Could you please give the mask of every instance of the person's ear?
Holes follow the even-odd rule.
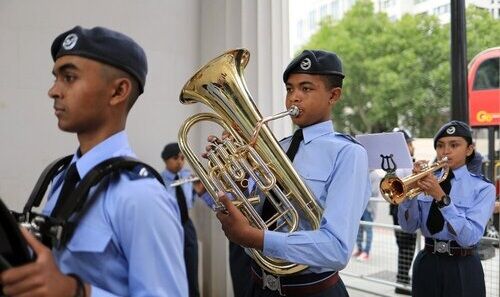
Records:
[[[336,103],[340,100],[342,92],[342,89],[339,87],[335,87],[331,89],[330,94],[329,102],[331,105]]]
[[[473,152],[475,147],[474,144],[469,144],[466,151],[466,155],[467,157],[471,155]]]
[[[110,103],[112,105],[117,105],[122,103],[126,103],[130,95],[132,88],[132,83],[129,78],[121,77],[123,78],[118,78],[112,81],[112,93]]]

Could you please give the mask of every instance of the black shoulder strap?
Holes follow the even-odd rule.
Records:
[[[54,219],[66,221],[75,213],[80,211],[87,200],[90,188],[96,185],[107,176],[112,173],[123,170],[134,171],[139,175],[145,177],[155,177],[160,183],[164,185],[161,175],[153,168],[147,164],[129,157],[115,157],[106,160],[100,163],[90,170],[83,178],[71,195],[73,196],[72,199],[66,199],[66,203],[62,205],[61,210]]]
[[[31,212],[32,208],[40,206],[42,200],[46,192],[48,186],[54,177],[56,175],[62,171],[71,161],[74,155],[69,155],[64,157],[57,159],[48,165],[41,174],[34,187],[27,202],[26,203],[23,209],[23,213]]]
[[[67,243],[71,238],[79,219],[87,208],[83,207],[87,201],[89,190],[100,182],[107,176],[113,173],[123,170],[131,172],[141,178],[156,178],[163,186],[164,184],[162,177],[155,169],[148,165],[135,159],[128,157],[117,157],[108,159],[100,163],[89,171],[71,194],[72,199],[66,199],[59,212],[53,217],[44,216],[33,212],[31,208],[40,206],[42,200],[45,195],[48,186],[54,177],[63,170],[72,161],[73,154],[56,160],[47,166],[39,178],[23,210],[23,214],[15,214],[19,222],[31,223],[33,219],[40,217],[44,221],[38,227],[42,237],[42,242],[51,244],[51,246],[59,247]],[[69,218],[76,213],[75,219],[69,222]]]

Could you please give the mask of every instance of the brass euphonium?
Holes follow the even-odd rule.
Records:
[[[440,160],[422,169],[422,171],[411,175],[401,179],[392,172],[388,173],[380,182],[380,190],[384,199],[390,203],[398,205],[404,201],[415,197],[424,191],[417,185],[418,181],[427,175],[442,169],[444,169],[438,178],[438,182],[440,183],[446,179],[449,169],[447,162],[447,157],[445,157]]]
[[[270,130],[264,123],[284,116],[298,114],[298,108],[294,107],[289,110],[267,118],[262,118],[249,92],[242,72],[249,61],[250,53],[245,49],[235,49],[227,52],[214,59],[200,69],[184,86],[180,95],[180,103],[187,104],[200,102],[209,107],[215,113],[199,113],[188,118],[181,127],[179,133],[179,147],[214,201],[214,210],[223,210],[224,206],[218,200],[217,195],[219,191],[231,193],[234,198],[234,203],[254,226],[263,230],[270,229],[271,224],[278,222],[273,230],[285,230],[292,232],[298,230],[299,220],[306,219],[313,230],[319,228],[322,211],[313,195],[301,179]],[[188,144],[188,133],[192,126],[203,121],[213,122],[220,126],[231,135],[219,142],[211,143],[212,148],[208,153],[208,165],[204,166]],[[254,259],[263,269],[277,275],[287,275],[305,270],[307,266],[264,256],[260,250],[250,249]],[[258,214],[253,205],[259,203],[260,195],[250,196],[245,189],[249,177],[253,180],[263,196],[268,198],[277,211],[275,215],[266,221]]]

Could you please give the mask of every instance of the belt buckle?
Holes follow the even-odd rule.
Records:
[[[279,276],[275,276],[271,274],[266,274],[266,273],[262,268],[262,277],[263,289],[267,288],[272,291],[278,291],[281,296],[286,296],[282,294],[281,289],[280,277]]]
[[[448,253],[448,255],[452,256],[451,252],[450,245],[451,240],[445,241],[437,241],[435,238],[434,241],[434,249],[433,253],[435,254],[436,252],[441,254]]]

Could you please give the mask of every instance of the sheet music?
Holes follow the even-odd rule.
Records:
[[[356,136],[356,138],[364,147],[368,153],[369,170],[381,169],[382,159],[381,155],[388,156],[392,155],[392,159],[395,163],[398,169],[409,168],[413,168],[413,162],[402,132],[392,132],[388,133],[361,134]]]

